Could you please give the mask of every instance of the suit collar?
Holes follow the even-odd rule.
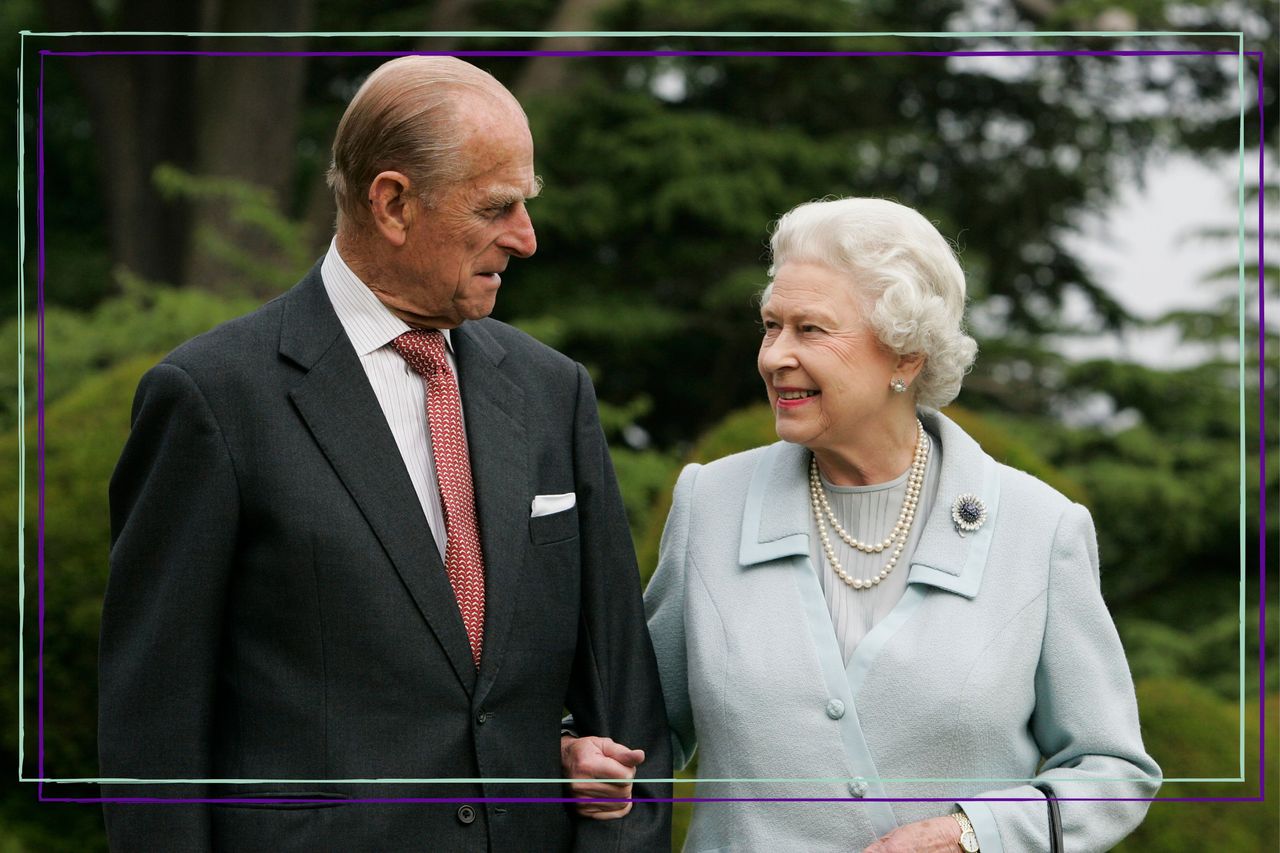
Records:
[[[279,353],[306,371],[312,368],[339,339],[345,337],[342,326],[326,293],[321,274],[322,260],[317,262],[296,286],[279,298],[282,304]]]
[[[919,413],[926,429],[937,437],[943,453],[936,498],[911,561],[909,583],[925,584],[973,598],[979,590],[998,509],[999,479],[998,465],[954,422],[934,410],[921,409]],[[807,470],[809,451],[798,445],[779,442],[767,448],[754,471],[747,491],[739,553],[740,564],[747,568],[784,557],[810,555],[810,507]],[[954,499],[967,492],[978,496],[988,508],[988,522],[976,531],[960,537],[950,515]]]

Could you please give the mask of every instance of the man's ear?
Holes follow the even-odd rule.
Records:
[[[379,234],[394,246],[399,247],[405,243],[411,211],[410,181],[404,174],[396,171],[383,171],[376,176],[370,184],[368,201],[373,222]]]

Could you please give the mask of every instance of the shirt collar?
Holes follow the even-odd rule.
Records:
[[[327,294],[342,325],[358,356],[363,357],[386,345],[403,333],[411,330],[410,326],[390,311],[350,268],[337,250],[336,237],[332,240],[321,267],[321,275]],[[447,347],[452,352],[450,329],[441,329]]]

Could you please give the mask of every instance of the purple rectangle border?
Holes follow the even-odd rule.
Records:
[[[45,513],[44,306],[45,260],[43,100],[46,56],[82,57],[98,56],[385,57],[409,55],[442,55],[491,58],[526,57],[744,57],[815,58],[920,56],[924,57],[1157,56],[1247,56],[1257,61],[1259,145],[1258,245],[1259,353],[1259,582],[1260,614],[1258,634],[1259,656],[1259,728],[1258,795],[1247,797],[1161,797],[1143,798],[1059,797],[1066,802],[1265,802],[1266,767],[1266,552],[1265,269],[1264,254],[1265,164],[1263,51],[1148,51],[1132,50],[1062,51],[1040,50],[996,51],[602,51],[577,50],[409,51],[188,51],[173,50],[67,51],[40,50],[40,67],[37,94],[37,430],[38,482],[37,576],[38,599],[38,759],[38,777],[44,777],[44,668],[45,577],[44,572]],[[293,804],[332,803],[333,799],[269,798],[46,797],[43,781],[37,783],[38,802],[57,803],[196,804]],[[635,798],[629,802],[693,803],[718,802],[1010,802],[1042,801],[1041,797],[1013,798],[764,798],[676,797],[668,798]],[[341,801],[352,804],[492,803],[496,804],[614,802],[618,800],[562,797],[474,797],[470,798],[355,798]]]

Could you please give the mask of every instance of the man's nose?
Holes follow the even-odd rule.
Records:
[[[536,235],[527,209],[522,203],[513,214],[513,220],[509,229],[504,233],[500,242],[500,246],[516,257],[527,258],[535,253],[537,246]]]

